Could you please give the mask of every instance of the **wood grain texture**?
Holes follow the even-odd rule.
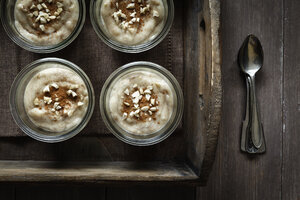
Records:
[[[222,92],[220,58],[219,34],[220,0],[204,0],[202,5],[198,0],[186,2],[185,15],[185,20],[191,22],[186,24],[185,31],[185,41],[184,45],[185,51],[185,81],[185,96],[186,105],[185,116],[185,124],[186,136],[188,144],[188,159],[198,175],[201,177],[202,183],[200,184],[205,184],[215,158],[215,153],[218,137],[221,114]],[[199,57],[206,60],[197,59]],[[193,67],[198,65],[198,68]]]
[[[281,197],[282,136],[282,71],[283,67],[282,18],[283,1],[263,0],[247,0],[243,1],[233,0],[225,0],[221,2],[221,26],[222,50],[223,56],[222,66],[224,89],[224,102],[222,122],[217,155],[212,175],[209,180],[207,188],[202,188],[198,190],[198,199],[280,199]],[[244,77],[241,73],[237,64],[237,55],[239,48],[246,36],[251,33],[255,34],[261,40],[265,55],[264,65],[261,71],[258,72],[256,82],[257,96],[259,101],[266,140],[267,150],[266,154],[258,156],[250,157],[240,152],[240,142],[241,124],[244,117],[246,98],[246,90]]]
[[[148,147],[138,147],[129,145],[122,142],[112,136],[90,137],[75,137],[65,142],[53,144],[48,144],[37,141],[27,137],[11,138],[2,138],[0,141],[0,160],[33,160],[56,161],[135,161],[140,162],[163,161],[172,161],[183,162],[185,159],[185,145],[182,145],[182,132],[175,132],[167,139],[159,144]]]
[[[182,163],[158,162],[145,163],[137,162],[77,162],[33,161],[0,161],[0,182],[15,183],[56,183],[89,184],[120,184],[131,183],[135,184],[139,183],[144,184],[179,184],[196,185],[199,180],[198,176],[186,165]]]
[[[284,114],[283,123],[283,155],[282,178],[282,199],[287,200],[300,200],[300,150],[299,146],[300,142],[299,132],[300,134],[300,59],[299,55],[300,47],[300,40],[299,36],[300,32],[300,23],[299,18],[300,2],[296,0],[284,0],[284,39],[283,37],[284,44],[284,73],[283,80],[284,82],[283,87],[284,93],[283,100],[284,104],[283,109]]]

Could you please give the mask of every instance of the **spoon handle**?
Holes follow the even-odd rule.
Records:
[[[247,128],[249,123],[249,116],[250,110],[249,112],[250,105],[249,107],[250,102],[249,87],[249,83],[250,81],[248,76],[246,76],[246,94],[247,98],[245,99],[247,100],[246,105],[246,109],[245,118],[243,122],[242,121],[242,126],[241,143],[241,150],[245,152],[247,152],[248,142]]]
[[[255,88],[255,76],[253,75],[254,76],[249,76],[249,84],[250,88],[249,92],[250,96],[250,100],[249,113],[250,111],[249,119],[249,123],[247,129],[248,131],[246,132],[250,133],[251,139],[254,147],[258,149],[262,146],[264,138],[263,134],[263,130],[261,120],[260,122],[260,117],[258,109],[258,104],[256,99]]]

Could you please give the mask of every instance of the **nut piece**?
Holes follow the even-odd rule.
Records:
[[[55,83],[51,83],[53,84],[49,85],[56,89],[59,89],[59,86]]]
[[[45,3],[43,3],[41,4],[43,8],[47,9],[47,7]]]
[[[84,103],[83,102],[79,102],[76,104],[80,107],[84,105]]]
[[[34,103],[35,106],[38,106],[40,102],[38,98],[35,98],[33,103]]]
[[[145,112],[149,110],[149,106],[145,106],[140,109]]]
[[[126,8],[129,9],[134,9],[135,7],[135,3],[129,3]]]
[[[124,112],[122,117],[124,118],[122,119],[126,119],[128,115],[126,112]]]
[[[137,97],[132,100],[134,104],[138,104],[140,99],[138,98],[140,97]]]
[[[129,115],[131,117],[133,117],[135,114],[134,110],[133,112],[132,110]]]
[[[72,90],[68,90],[67,92],[67,96],[68,94],[70,96],[71,94],[73,98],[77,96],[77,93]]]
[[[129,93],[129,89],[127,87],[126,90],[125,89],[124,94],[126,94],[127,96],[131,93]]]
[[[34,11],[32,14],[37,17],[38,15],[38,11]]]
[[[151,97],[151,95],[147,94],[146,93],[145,97],[147,101],[149,101]]]
[[[151,99],[150,101],[153,106],[155,103],[155,99]]]
[[[143,92],[146,94],[151,94],[151,91],[148,89],[147,89]]]
[[[124,102],[124,105],[129,106],[130,106],[130,104],[126,102]]]
[[[62,108],[59,103],[60,102],[55,102],[53,108],[54,106],[54,109],[58,110],[62,109]]]
[[[33,9],[37,7],[33,4],[32,5],[30,8],[31,11]]]
[[[154,112],[152,111],[157,111],[157,108],[156,107],[152,107],[151,106],[150,111]]]
[[[44,103],[49,105],[50,104],[52,103],[52,99],[49,97],[44,96],[43,100],[44,98]]]
[[[48,84],[43,90],[43,94],[44,93],[50,92],[50,88]]]
[[[141,96],[140,95],[139,91],[135,91],[131,96],[134,98]]]
[[[150,6],[149,3],[146,7],[142,8],[141,6],[140,11],[141,14],[145,14],[147,10],[148,12],[150,10]]]
[[[45,31],[45,26],[44,25],[40,25],[39,28],[43,31]]]
[[[57,2],[56,4],[58,8],[62,8],[63,6],[64,5],[60,2]]]
[[[42,8],[41,4],[38,4],[37,6],[38,10],[42,10]]]

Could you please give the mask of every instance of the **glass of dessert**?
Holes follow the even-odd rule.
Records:
[[[102,40],[110,47],[119,51],[130,53],[139,53],[151,49],[162,41],[166,36],[171,28],[174,16],[174,9],[173,0],[91,0],[90,7],[90,18],[95,31]]]
[[[174,76],[166,69],[156,64],[148,62],[133,62],[121,67],[111,74],[103,86],[100,97],[100,106],[102,118],[109,129],[117,138],[129,144],[141,146],[153,145],[165,139],[174,131],[181,121],[183,110],[183,95],[179,84]]]
[[[18,45],[26,50],[38,53],[48,53],[57,51],[69,45],[79,34],[83,26],[85,19],[86,8],[85,7],[85,0],[1,0],[1,20],[4,28],[10,38]]]
[[[66,60],[55,58],[44,58],[36,61],[28,65],[18,74],[14,81],[10,91],[10,109],[13,117],[19,127],[29,136],[37,140],[50,143],[64,141],[76,135],[85,127],[92,115],[94,107],[94,93],[92,85],[86,74],[76,65]]]

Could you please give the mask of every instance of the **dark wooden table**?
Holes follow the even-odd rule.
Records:
[[[231,199],[269,199],[300,200],[300,194],[300,140],[300,35],[300,0],[222,0],[221,7],[222,26],[221,31],[223,59],[222,63],[224,91],[223,117],[216,160],[207,187],[199,188],[171,187],[144,187],[138,186],[124,187],[103,187],[50,185],[18,185],[0,186],[0,199],[32,199],[99,199],[156,199]],[[245,83],[243,77],[238,68],[236,59],[238,50],[244,39],[250,32],[256,35],[261,39],[265,54],[264,66],[257,76],[257,95],[260,103],[262,119],[264,127],[267,146],[267,154],[250,157],[240,152],[240,134],[241,124],[245,111]]]

